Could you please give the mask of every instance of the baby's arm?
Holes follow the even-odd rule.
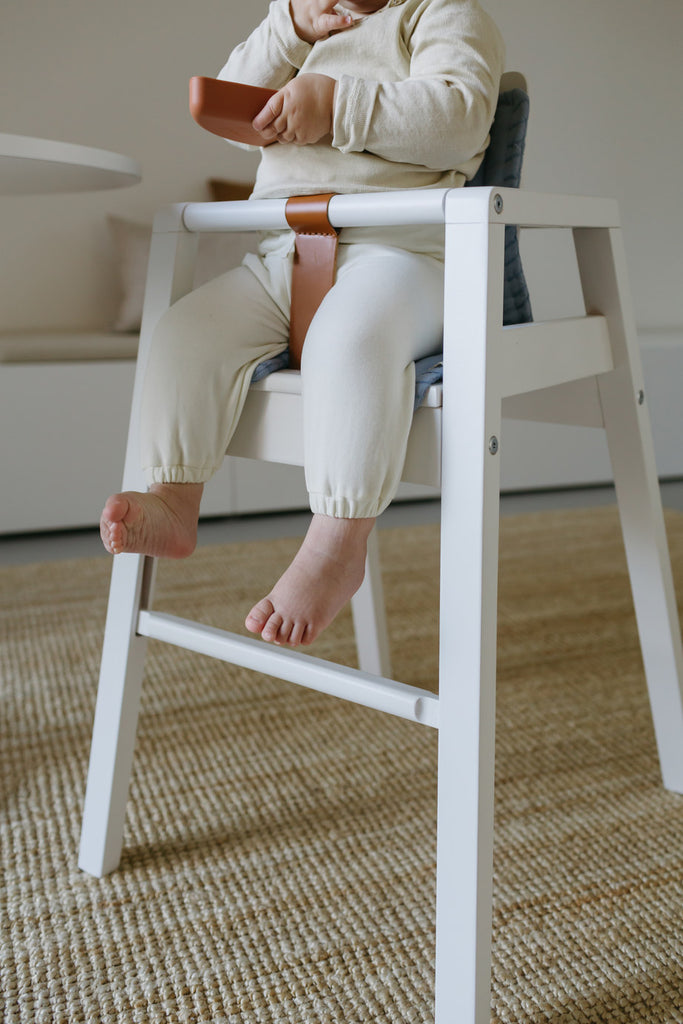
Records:
[[[311,45],[297,35],[287,3],[271,3],[268,15],[246,39],[233,50],[217,77],[224,80],[275,89],[279,89],[294,77],[310,53]]]
[[[500,79],[504,66],[504,44],[495,24],[476,4],[454,3],[450,0],[430,0],[409,28],[410,76],[402,81],[373,81],[371,67],[367,78],[341,74],[336,88],[332,145],[342,152],[369,152],[393,162],[419,164],[439,171],[467,166],[483,149],[495,109]]]
[[[336,0],[290,0],[289,4],[281,2],[271,4],[268,17],[234,50],[218,77],[225,80],[278,89],[277,93],[254,121],[254,126],[263,134],[264,143],[279,141],[302,145],[314,143],[332,132],[335,81],[328,76],[316,74],[296,75],[315,42],[352,25],[353,18],[334,12]]]
[[[353,19],[334,13],[335,0],[290,0],[289,4],[281,0],[271,4],[268,15],[243,43],[237,46],[218,75],[220,79],[276,89],[280,89],[294,78],[308,56],[314,42],[327,37],[331,32],[350,27]]]
[[[301,145],[313,144],[331,133],[333,117],[336,81],[329,76],[309,73],[297,76],[280,89],[254,120],[253,125],[262,135],[266,143],[276,141]],[[290,0],[289,7],[293,26],[298,37],[311,45],[335,32],[351,27],[353,18],[335,12],[336,0]]]

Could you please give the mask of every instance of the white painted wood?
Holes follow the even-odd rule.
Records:
[[[498,325],[502,318],[503,225],[489,225],[487,216],[480,224],[446,226],[446,298],[445,302],[440,641],[436,949],[436,1024],[488,1024],[490,1017],[490,951],[492,886],[498,504],[499,455],[489,452],[490,438],[500,438],[500,396],[495,385],[495,369],[487,360],[488,325]],[[448,380],[459,382],[450,391]]]
[[[612,358],[606,321],[601,316],[593,316],[527,324],[501,329],[491,341],[493,364],[497,373],[500,396],[515,395],[570,382],[612,370]]]
[[[228,455],[291,465],[303,466],[303,415],[300,388],[295,393],[290,390],[286,377],[284,381],[288,389],[282,392],[274,390],[276,382],[272,383],[268,389],[260,389],[260,383],[250,389],[239,423],[227,450]],[[299,385],[299,376],[297,372],[296,380]],[[271,377],[280,377],[279,372]]]
[[[125,814],[139,709],[146,641],[137,635],[137,620],[143,583],[143,559],[134,555],[120,555],[114,560],[103,646],[83,815],[78,863],[82,870],[99,877],[114,870],[120,862]]]
[[[449,189],[416,190],[332,196],[328,208],[328,215],[332,224],[339,228],[351,226],[386,226],[431,223],[443,223],[443,205]],[[243,230],[279,230],[288,228],[285,212],[286,199],[271,199],[267,200],[250,200],[248,206],[239,201],[216,203],[190,203],[183,206],[183,221],[188,230],[205,232]]]
[[[588,377],[523,394],[508,395],[503,398],[502,414],[504,418],[539,422],[545,424],[562,424],[590,427],[603,427],[604,423],[599,397],[597,381],[595,377]],[[515,453],[511,452],[513,459]]]
[[[638,331],[639,348],[643,367],[646,393],[654,443],[658,474],[662,478],[683,478],[683,447],[680,442],[683,432],[683,407],[680,383],[683,379],[683,330]]]
[[[362,585],[351,600],[351,605],[359,665],[362,671],[387,678],[391,677],[391,668],[390,647],[388,634],[377,532],[376,528],[372,530],[368,542],[365,575]]]
[[[105,150],[64,142],[0,132],[0,195],[19,195],[76,192],[123,187],[138,183],[141,178],[140,164],[131,158]]]
[[[611,199],[573,195],[558,195],[534,192],[521,189],[510,189],[506,188],[493,190],[502,197],[504,205],[500,217],[505,223],[516,224],[521,227],[572,228],[576,226],[588,227],[619,226],[619,212],[617,202]],[[469,188],[463,191],[467,193],[477,191]]]
[[[250,388],[238,426],[227,450],[229,456],[292,466],[303,466],[303,419],[301,399],[301,381],[299,371],[281,371],[267,377]],[[440,475],[441,399],[441,385],[430,388],[424,405],[416,413],[408,442],[406,458],[402,479],[407,483],[438,487]]]
[[[114,560],[105,632],[81,836],[79,864],[85,870],[97,876],[112,871],[120,860],[125,811],[139,709],[139,703],[146,643],[136,632],[139,608],[150,600],[153,587],[153,560],[134,555],[119,555]],[[183,228],[178,217],[175,226],[165,213],[153,238],[131,415],[123,485],[125,489],[147,489],[139,463],[139,409],[142,381],[153,330],[160,316],[174,300],[191,288],[197,239]]]
[[[627,272],[620,231],[575,231],[580,273],[588,310],[600,311],[608,319],[615,361],[615,372],[600,378],[599,385],[627,557],[664,785],[670,789],[683,794],[683,659],[678,614],[660,498],[644,383],[627,284]]]
[[[613,200],[569,195],[562,196],[514,189],[485,186],[460,189],[403,190],[397,191],[333,196],[328,207],[329,220],[335,227],[400,225],[444,222],[444,207],[448,202],[450,223],[466,223],[481,222],[484,210],[493,209],[495,197],[502,198],[502,208],[494,215],[500,223],[532,227],[619,226],[618,206]],[[187,203],[182,208],[182,220],[188,230],[194,232],[261,230],[279,230],[287,227],[284,199],[250,200],[248,206],[238,201],[218,203]]]
[[[411,483],[440,488],[441,467],[442,410],[440,406],[426,405],[416,411],[408,441],[402,479]],[[441,386],[437,391],[441,399]]]
[[[140,465],[139,426],[140,403],[145,371],[147,365],[153,332],[160,317],[169,307],[192,289],[198,242],[198,235],[187,232],[182,223],[182,207],[170,207],[160,212],[155,221],[155,226],[152,238],[146,286],[135,382],[133,393],[123,484],[124,489],[135,490],[146,490],[146,482]]]
[[[261,460],[293,466],[303,466],[303,419],[300,395],[300,375],[296,372],[288,376],[274,374],[250,388],[238,426],[227,450],[228,455],[246,459]],[[402,479],[407,483],[438,488],[440,479],[441,417],[441,385],[430,389],[427,402],[415,414],[408,443]],[[281,382],[284,390],[278,390]]]
[[[438,697],[431,692],[345,666],[341,666],[294,650],[290,650],[163,613],[141,611],[138,622],[138,630],[142,635],[174,645],[368,707],[435,728],[439,723]]]

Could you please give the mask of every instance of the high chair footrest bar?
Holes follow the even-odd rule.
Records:
[[[438,695],[394,680],[387,679],[291,650],[269,645],[263,641],[249,638],[160,612],[141,611],[138,620],[138,634],[174,645],[371,708],[438,729]]]

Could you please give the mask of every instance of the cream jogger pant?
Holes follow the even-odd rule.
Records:
[[[389,504],[399,483],[412,416],[414,396],[414,360],[440,350],[443,312],[443,261],[436,256],[388,245],[363,243],[339,244],[337,281],[323,301],[309,329],[301,359],[306,482],[312,511],[344,518],[375,517]],[[291,232],[266,238],[258,256],[248,256],[243,265],[211,281],[181,299],[163,315],[155,332],[144,385],[141,428],[142,460],[148,482],[205,483],[220,466],[243,406],[255,365],[287,347],[291,276]],[[401,233],[401,242],[410,242],[409,230]]]

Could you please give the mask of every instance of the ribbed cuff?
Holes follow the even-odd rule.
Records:
[[[332,145],[342,152],[362,152],[365,148],[380,83],[342,75],[337,84],[335,98]]]

